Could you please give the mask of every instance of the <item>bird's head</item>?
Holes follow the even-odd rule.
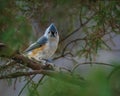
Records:
[[[46,30],[44,36],[48,37],[49,38],[58,38],[58,32],[56,26],[52,23]]]

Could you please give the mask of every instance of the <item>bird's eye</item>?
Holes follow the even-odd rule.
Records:
[[[48,33],[50,34],[50,30]]]

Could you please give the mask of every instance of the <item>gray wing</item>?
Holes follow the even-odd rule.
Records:
[[[34,43],[28,47],[25,51],[26,52],[28,52],[34,49],[38,48],[43,45],[47,43],[48,39],[45,37],[43,36],[37,40],[38,41]]]

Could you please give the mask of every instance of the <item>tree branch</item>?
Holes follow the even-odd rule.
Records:
[[[74,55],[70,52],[65,53],[66,50],[69,45],[75,42],[82,40],[86,40],[86,37],[82,38],[80,38],[73,40],[72,41],[67,43],[63,49],[61,55],[57,57],[53,58],[53,60],[56,60],[62,57],[64,57],[69,54],[69,55],[73,56]]]
[[[2,43],[0,43],[0,48],[6,47],[6,45]]]
[[[44,79],[45,75],[42,75],[42,76],[35,87],[35,91],[36,90],[42,81]]]
[[[58,79],[64,81],[68,83],[74,84],[80,86],[86,86],[87,82],[85,80],[81,79],[81,77],[77,75],[73,75],[66,72],[59,72],[48,70],[33,70],[35,71],[27,72],[18,72],[6,75],[0,77],[0,79],[6,79],[15,78],[23,76],[28,76],[37,74],[41,74],[49,76],[54,78],[58,80]]]
[[[0,71],[1,71],[10,67],[15,65],[16,62],[14,61],[10,61],[5,65],[1,65],[0,67]]]
[[[82,28],[95,16],[97,12],[95,13],[89,18],[88,18],[86,22],[82,23],[82,25],[78,28],[76,29],[72,32],[63,38],[60,42],[62,42],[77,32]]]
[[[11,58],[18,63],[19,63],[26,66],[27,67],[32,68],[30,69],[35,70],[48,69],[53,69],[51,67],[53,66],[47,65],[49,64],[44,65],[40,62],[33,60],[29,60],[31,59],[27,58],[20,54],[17,54],[13,56],[15,57]]]
[[[19,96],[20,96],[25,88],[32,80],[36,75],[35,75],[28,81],[27,82],[20,91],[18,95]]]
[[[86,40],[85,36],[84,38],[80,38],[70,41],[72,42],[67,43],[65,47],[63,48],[62,55],[66,52],[65,51],[69,45],[75,42],[82,40]]]
[[[103,65],[113,67],[115,68],[117,66],[106,63],[98,62],[84,62],[79,64],[78,64],[74,66],[71,72],[74,72],[76,68],[77,68],[81,65],[87,65],[92,64]]]
[[[27,72],[17,72],[6,75],[2,76],[0,76],[0,79],[7,79],[20,77],[24,76],[28,76],[41,73],[41,70],[37,70],[39,71]]]
[[[32,69],[34,71],[26,72],[18,72],[12,73],[5,75],[0,76],[0,79],[7,79],[20,77],[33,75],[40,74],[46,75],[52,77],[56,79],[62,80],[69,83],[78,85],[82,85],[82,86],[86,85],[85,81],[84,80],[80,80],[82,79],[77,75],[73,76],[71,73],[67,72],[63,71],[65,72],[59,72],[61,71],[54,69],[58,67],[53,68],[53,66],[47,65],[43,65],[39,62],[35,62],[34,60],[31,60],[27,58],[20,54],[16,54],[12,59],[17,63],[21,64],[27,67]]]

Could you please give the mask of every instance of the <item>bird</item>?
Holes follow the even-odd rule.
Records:
[[[59,36],[58,31],[55,25],[53,24],[55,23],[51,23],[50,25],[45,31],[44,35],[40,37],[37,41],[32,44],[24,51],[26,55],[29,59],[34,59],[38,61],[44,60],[48,60],[52,55],[54,55],[55,52],[58,46],[59,40]]]

